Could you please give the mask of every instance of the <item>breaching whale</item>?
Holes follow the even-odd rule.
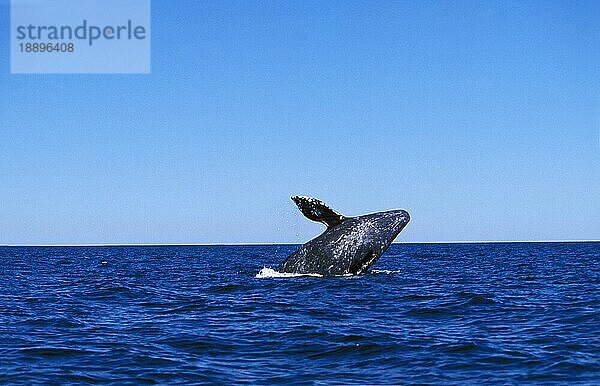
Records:
[[[280,273],[318,274],[327,275],[360,274],[365,272],[375,263],[410,220],[408,212],[404,210],[394,210],[364,215],[356,217],[346,217],[336,212],[317,199],[304,196],[293,196],[292,199],[307,219],[323,223],[327,226],[326,230],[320,235],[306,243],[293,253],[277,268]]]

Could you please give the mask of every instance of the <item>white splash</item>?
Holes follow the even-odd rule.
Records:
[[[263,267],[255,276],[257,278],[281,278],[304,277],[324,277],[324,275],[313,273],[309,274],[291,273],[285,273],[279,272],[271,268],[267,267]],[[400,270],[381,270],[371,269],[365,274],[389,274],[400,273]],[[363,275],[356,275],[349,273],[339,275],[331,275],[331,277],[359,277]]]
[[[402,271],[398,270],[382,270],[372,269],[368,272],[374,274],[390,274],[399,273]]]
[[[316,274],[307,274],[289,273],[285,273],[279,272],[271,268],[264,267],[256,274],[256,278],[280,278],[299,277],[304,276],[321,277],[324,275]]]

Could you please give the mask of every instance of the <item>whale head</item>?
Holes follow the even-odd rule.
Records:
[[[410,221],[410,216],[408,212],[404,210],[390,210],[392,211],[387,211],[364,215],[356,218],[362,223],[369,224],[370,230],[377,238],[388,241],[391,243]]]
[[[410,220],[410,216],[406,210],[393,210],[349,218],[337,228],[331,229],[324,233],[331,232],[331,237],[340,236],[338,245],[331,246],[337,255],[346,256],[350,261],[346,273],[358,274],[364,272],[377,261],[399,234],[403,230]]]

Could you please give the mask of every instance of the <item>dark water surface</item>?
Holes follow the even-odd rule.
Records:
[[[328,277],[256,278],[263,265],[276,267],[296,246],[26,247],[0,247],[0,382],[21,383],[113,382],[118,383],[297,383],[316,384],[363,383],[508,384],[539,383],[600,384],[600,243],[503,244],[394,244],[373,268],[379,271],[355,277]]]

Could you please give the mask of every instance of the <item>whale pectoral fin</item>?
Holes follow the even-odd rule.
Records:
[[[349,268],[349,273],[355,275],[364,273],[374,262],[376,257],[375,253],[373,251],[369,251],[364,257],[355,259],[351,264]]]
[[[311,197],[303,196],[293,196],[291,198],[296,204],[305,217],[313,221],[324,223],[327,227],[332,227],[342,222],[346,217],[336,212],[319,200]]]

